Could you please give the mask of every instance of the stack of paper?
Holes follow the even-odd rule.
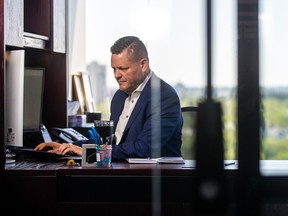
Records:
[[[158,158],[127,158],[127,161],[130,163],[155,163],[153,164],[158,163],[179,163],[184,164],[185,162],[183,158],[181,157],[162,157]]]

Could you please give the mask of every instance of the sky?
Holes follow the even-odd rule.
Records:
[[[107,87],[117,87],[110,64],[110,46],[119,38],[126,35],[136,35],[145,43],[148,49],[151,69],[159,76],[172,85],[181,83],[189,87],[204,87],[206,82],[206,53],[205,0],[200,0],[86,0],[86,45],[86,61],[88,65],[92,60],[107,66]],[[260,57],[261,83],[266,86],[286,86],[288,81],[283,78],[283,74],[288,62],[284,53],[288,49],[288,44],[285,44],[287,36],[288,25],[280,24],[284,20],[288,20],[288,14],[285,10],[288,6],[288,0],[263,0],[260,7],[260,24],[259,32],[263,33],[260,37],[260,45],[261,53]],[[217,87],[234,87],[237,82],[237,45],[236,0],[215,0],[213,13],[212,70],[212,84]]]

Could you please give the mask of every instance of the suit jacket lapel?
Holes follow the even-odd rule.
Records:
[[[136,119],[137,115],[141,113],[141,110],[145,105],[143,101],[147,101],[146,98],[151,98],[151,77],[148,81],[141,93],[139,98],[128,121],[125,129],[124,132],[130,127],[135,119]]]

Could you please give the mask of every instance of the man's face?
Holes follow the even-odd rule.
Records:
[[[111,59],[111,67],[113,68],[114,76],[117,81],[119,85],[119,89],[127,93],[128,94],[130,94],[142,83],[146,76],[148,72],[148,60],[144,58],[138,61],[132,61],[129,57],[127,50],[124,50],[122,53],[118,54],[112,54]]]

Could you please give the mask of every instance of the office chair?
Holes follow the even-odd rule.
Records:
[[[181,151],[182,155],[185,160],[195,160],[194,151],[196,131],[196,120],[198,109],[198,107],[194,106],[186,106],[181,108],[183,119],[182,138],[182,144]]]
[[[195,112],[195,114],[198,110],[198,107],[194,106],[187,106],[185,107],[181,107],[182,113],[185,112]]]

